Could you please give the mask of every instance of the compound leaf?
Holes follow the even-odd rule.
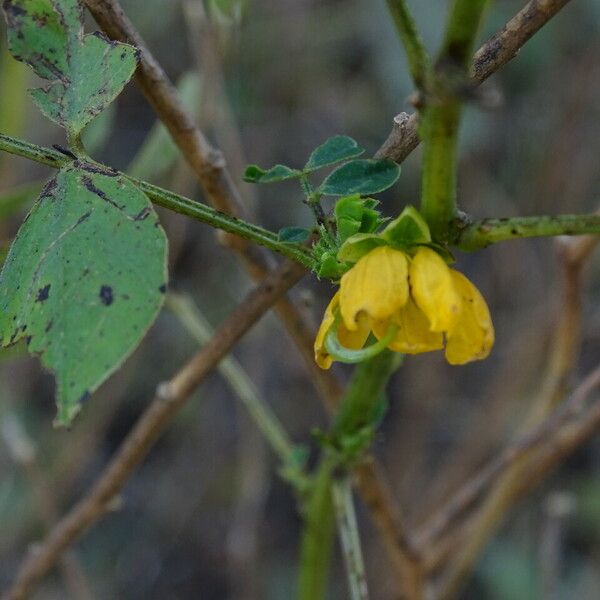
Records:
[[[58,424],[69,424],[85,400],[116,370],[137,345],[156,317],[163,302],[166,285],[166,238],[153,209],[145,195],[123,176],[82,162],[64,168],[47,184],[17,235],[0,274],[0,345],[9,346],[24,338],[28,341],[29,351],[41,355],[42,364],[55,373],[57,385]]]
[[[78,0],[5,0],[3,5],[8,25],[9,49],[15,58],[30,65],[40,77],[50,82],[46,87],[32,90],[30,94],[46,116],[66,129],[73,135],[78,135],[85,126],[117,97],[131,77],[137,65],[138,53],[134,47],[121,43],[108,41],[100,32],[83,36],[82,8]]]

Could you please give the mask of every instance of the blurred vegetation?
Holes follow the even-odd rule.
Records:
[[[385,140],[395,114],[409,108],[410,82],[400,46],[382,3],[362,0],[211,0],[204,20],[195,0],[123,0],[122,4],[174,81],[178,81],[199,122],[225,153],[255,220],[272,229],[311,222],[294,184],[254,189],[240,181],[245,163],[300,165],[316,145],[337,132],[351,135],[372,153]],[[75,549],[94,598],[286,599],[292,596],[299,527],[293,496],[275,472],[273,459],[229,387],[216,372],[178,417],[124,490],[120,506],[87,534]],[[489,300],[497,331],[497,345],[488,361],[459,368],[449,367],[438,354],[408,359],[390,387],[391,411],[375,447],[389,472],[397,495],[417,523],[512,434],[537,390],[557,305],[556,271],[551,240],[504,243],[473,256],[458,256],[459,264]],[[598,203],[600,140],[600,4],[591,0],[571,3],[519,53],[518,57],[484,86],[483,100],[469,107],[462,132],[459,201],[466,210],[480,216],[595,211]],[[53,430],[52,379],[17,347],[0,353],[0,588],[7,586],[30,542],[44,534],[45,485],[61,514],[83,494],[149,400],[157,383],[169,376],[195,348],[195,341],[166,310],[133,357],[98,393],[71,431]],[[600,583],[600,445],[597,440],[580,451],[514,513],[487,552],[463,597],[498,600],[542,598],[544,566],[540,550],[548,523],[547,499],[557,492],[569,493],[573,510],[564,518],[558,598],[597,599]],[[184,194],[200,197],[192,176],[154,120],[153,113],[133,84],[119,98],[115,110],[99,119],[85,135],[97,158]],[[239,345],[235,354],[296,441],[310,443],[310,429],[327,421],[297,351],[273,317],[267,317]],[[171,287],[192,295],[211,324],[219,324],[251,284],[209,228],[163,211],[161,215],[170,240]],[[0,32],[0,131],[46,145],[64,143],[61,131],[44,120],[27,97],[26,89],[36,83],[24,67],[7,56],[3,28]],[[48,171],[24,160],[0,154],[0,250],[9,244]],[[600,266],[596,258],[590,270],[585,302],[581,373],[594,365],[600,352]],[[392,599],[395,588],[385,554],[365,514],[360,513],[372,598]],[[392,216],[418,197],[418,151],[405,162],[399,183],[384,198],[384,211]],[[411,2],[426,42],[433,47],[445,17],[446,1]],[[293,292],[317,323],[331,290],[329,284],[305,281]],[[499,29],[524,3],[516,0],[494,3],[482,39]],[[71,584],[66,592],[63,570],[58,570],[34,596],[40,599],[79,597]],[[41,481],[15,461],[15,434],[21,443],[30,442]],[[337,561],[331,598],[347,597],[342,567]]]

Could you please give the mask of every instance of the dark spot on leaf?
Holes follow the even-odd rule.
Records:
[[[39,289],[37,295],[36,302],[42,302],[48,299],[51,286],[51,284],[48,284],[42,288]]]
[[[52,328],[53,324],[53,320],[51,319],[47,324],[45,328],[45,332],[48,333]]]
[[[150,207],[144,207],[134,218],[135,221],[141,221],[147,218],[149,215],[151,211]]]
[[[91,396],[90,392],[86,390],[80,397],[78,401],[78,402],[82,404],[86,402]]]
[[[107,167],[102,167],[81,161],[76,161],[75,166],[81,169],[91,173],[95,173],[105,175],[111,177],[117,177],[119,173],[115,170],[111,168]]]
[[[3,8],[7,15],[7,17],[12,17],[23,16],[27,14],[27,11],[23,8],[19,6],[12,4],[9,0],[5,0],[3,4]]]
[[[111,287],[106,285],[102,285],[100,289],[99,296],[103,304],[107,306],[111,305],[113,302],[113,291]]]
[[[39,197],[40,200],[47,197],[52,197],[54,192],[57,187],[57,183],[55,179],[51,179],[43,188]]]
[[[82,215],[78,220],[76,224],[77,225],[81,224],[91,216],[92,211],[88,211],[88,212]]]
[[[162,293],[166,293],[167,289],[167,284],[164,284],[159,287],[159,292]]]
[[[27,325],[26,324],[22,326],[21,327],[21,331],[23,332],[27,329]]]
[[[82,176],[82,182],[85,188],[90,192],[94,194],[106,202],[112,205],[121,211],[123,207],[114,202],[112,199],[110,199],[104,191],[95,186],[91,178],[87,176]]]

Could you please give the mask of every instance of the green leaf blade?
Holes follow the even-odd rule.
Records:
[[[331,137],[313,151],[304,169],[305,172],[311,172],[326,166],[330,165],[359,156],[365,151],[355,140],[347,136],[339,135]]]
[[[302,176],[302,172],[298,170],[290,168],[284,165],[279,164],[267,170],[263,169],[257,165],[249,165],[246,169],[244,175],[244,181],[251,183],[271,183],[278,182],[290,179],[298,178]]]
[[[278,240],[285,243],[300,244],[305,242],[311,237],[312,231],[306,228],[292,226],[280,229],[278,233]]]
[[[14,57],[29,64],[40,77],[49,81],[48,86],[31,91],[32,98],[46,116],[66,129],[73,135],[79,135],[85,126],[115,99],[132,76],[138,61],[138,51],[127,44],[108,41],[101,33],[82,35],[82,11],[78,0],[6,0],[4,8],[9,26],[9,47]]]
[[[349,162],[336,169],[325,179],[318,191],[324,195],[341,196],[356,194],[374,194],[389,188],[396,182],[400,174],[400,167],[391,160],[360,159]]]
[[[24,338],[28,340],[29,351],[41,355],[42,364],[55,373],[57,385],[58,424],[70,424],[83,402],[117,369],[137,345],[156,317],[162,305],[166,288],[166,237],[147,198],[124,177],[84,165],[66,167],[47,185],[19,231],[0,274],[0,345],[9,346]]]

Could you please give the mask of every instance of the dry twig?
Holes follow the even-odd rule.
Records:
[[[482,82],[512,59],[524,44],[571,0],[532,0],[504,26],[505,27],[492,37],[474,54],[471,84],[476,85]],[[376,153],[376,158],[389,158],[399,163],[403,162],[406,158],[420,143],[418,132],[418,118],[417,113],[410,114],[401,113],[394,118],[393,128],[388,137]]]
[[[184,404],[197,387],[234,345],[273,304],[284,293],[300,279],[304,272],[298,265],[286,263],[254,289],[221,326],[207,345],[193,357],[167,382],[160,385],[153,400],[124,440],[113,458],[104,470],[88,494],[59,521],[44,541],[29,554],[19,569],[12,587],[2,596],[2,600],[19,600],[25,598],[34,588],[36,584],[56,563],[67,549],[95,522],[104,514],[106,508],[167,426],[174,415]]]

